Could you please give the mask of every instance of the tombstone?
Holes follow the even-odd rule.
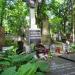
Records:
[[[29,35],[29,42],[32,43],[38,43],[39,40],[41,40],[41,34],[40,29],[35,29],[37,30],[30,29],[29,32],[30,30]]]
[[[26,40],[27,38],[26,42],[27,40],[29,46],[30,43],[30,47],[29,48],[31,48],[32,45],[33,47],[40,39],[41,41],[41,32],[39,28],[37,27],[36,23],[35,12],[36,8],[35,8],[37,5],[36,0],[23,0],[23,1],[27,2],[28,6],[29,4],[30,16],[30,23],[29,21],[30,25],[30,28],[26,30]],[[37,0],[37,1],[38,1],[39,0]],[[32,49],[30,49],[30,50],[31,50]],[[34,45],[33,45],[33,44],[34,44]]]
[[[35,0],[29,0],[30,10],[30,25],[31,27],[29,29],[29,41],[30,45],[32,43],[37,43],[41,38],[41,32],[39,28],[37,28],[35,16]]]

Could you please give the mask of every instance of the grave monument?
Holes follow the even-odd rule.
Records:
[[[41,41],[41,32],[39,28],[37,28],[35,16],[35,3],[36,5],[35,0],[29,0],[30,12],[30,22],[29,35],[29,41],[31,45],[31,43],[35,43],[39,42],[40,39]]]

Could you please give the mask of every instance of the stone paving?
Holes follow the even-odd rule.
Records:
[[[68,60],[57,57],[53,57],[51,60],[50,65],[50,71],[52,71],[48,74],[46,75],[75,75],[75,63]]]
[[[75,53],[73,54],[64,54],[58,57],[60,57],[66,59],[70,61],[75,62]]]

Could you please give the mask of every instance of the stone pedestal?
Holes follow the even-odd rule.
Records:
[[[41,39],[41,32],[39,28],[35,29],[31,29],[30,27],[29,32],[29,40],[30,44],[33,43],[38,43]]]

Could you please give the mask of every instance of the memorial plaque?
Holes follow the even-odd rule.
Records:
[[[41,41],[41,34],[40,30],[36,29],[38,30],[30,30],[29,33],[29,39],[30,43],[37,43],[40,39]]]

